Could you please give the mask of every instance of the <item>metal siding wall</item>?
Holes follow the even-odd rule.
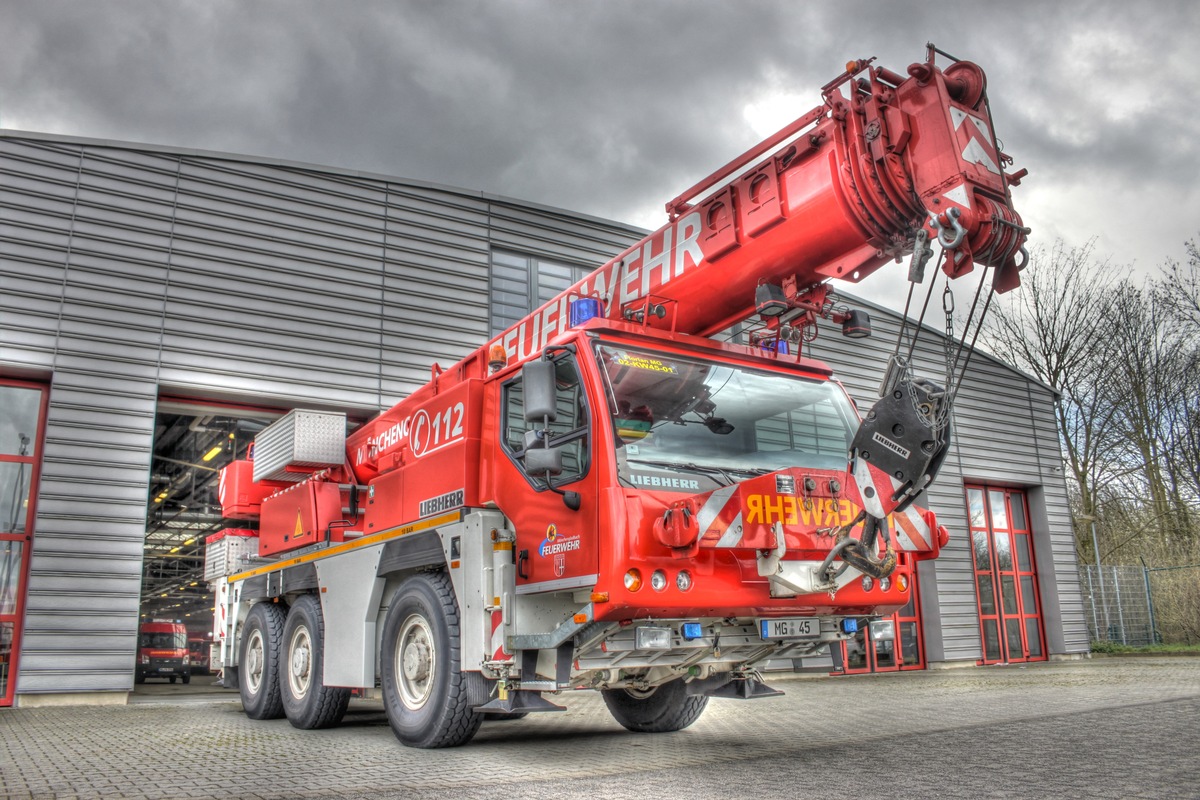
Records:
[[[255,164],[186,157],[181,167],[176,228],[165,322],[160,382],[164,391],[199,397],[234,396],[281,407],[316,405],[374,410],[379,404],[379,360],[381,333],[381,276],[385,187],[371,182]]]
[[[481,199],[416,188],[392,186],[387,202],[387,256],[383,282],[384,308],[381,390],[383,406],[390,406],[428,381],[433,362],[447,368],[484,343],[488,333],[488,204]]]
[[[78,166],[76,200],[67,217],[42,211],[45,223],[65,226],[66,241],[56,242],[43,258],[63,264],[56,339],[39,360],[53,370],[36,530],[33,544],[18,693],[129,689],[135,648],[148,472],[156,401],[155,380],[171,230],[171,203],[177,165],[172,160],[119,151],[47,148],[73,159]],[[124,194],[143,197],[135,213],[113,201]],[[60,167],[43,164],[54,177]]]

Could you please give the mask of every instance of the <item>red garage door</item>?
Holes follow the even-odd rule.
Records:
[[[25,603],[25,588],[29,565],[41,453],[46,392],[40,385],[0,379],[0,706],[12,706]]]
[[[1020,490],[969,484],[966,488],[969,524],[971,531],[975,580],[983,650],[982,663],[987,664],[1046,660],[1032,536],[1025,493]]]

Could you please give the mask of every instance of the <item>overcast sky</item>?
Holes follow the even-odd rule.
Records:
[[[0,127],[257,155],[388,174],[491,192],[654,228],[664,223],[663,204],[698,179],[819,102],[819,87],[838,75],[848,59],[872,56],[898,73],[924,57],[926,41],[986,69],[996,128],[1007,152],[1031,174],[1015,192],[1015,205],[1034,232],[1031,244],[1083,244],[1095,236],[1097,254],[1147,275],[1168,259],[1185,260],[1184,241],[1200,237],[1200,78],[1200,3],[1194,0],[1066,2],[862,2],[813,2],[642,0],[447,0],[370,2],[299,0],[0,0]],[[894,306],[895,274],[859,288],[858,294]]]

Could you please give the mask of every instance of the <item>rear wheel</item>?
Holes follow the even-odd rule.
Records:
[[[268,603],[257,603],[250,610],[243,628],[239,662],[240,694],[245,713],[251,718],[259,720],[279,718],[284,715],[278,677],[278,665],[284,624],[284,614],[278,606]]]
[[[603,690],[602,696],[612,716],[629,731],[653,733],[678,731],[687,728],[699,718],[709,701],[706,696],[688,696],[686,684],[681,680],[676,680],[644,692],[628,689]]]
[[[169,680],[170,684],[175,684],[177,679],[176,676],[172,675],[173,676],[169,676]]]
[[[380,659],[381,681],[386,712],[395,736],[405,745],[422,748],[452,747],[467,743],[477,731],[484,717],[471,709],[486,700],[486,683],[480,673],[463,673],[460,668],[459,614],[450,583],[445,573],[424,573],[411,576],[402,583],[391,599],[384,626]]]
[[[191,676],[189,672],[181,676],[182,683],[186,685],[190,683]]]
[[[278,665],[280,672],[278,679],[284,712],[292,726],[303,729],[327,728],[339,724],[347,709],[350,697],[350,689],[325,686],[323,680],[323,617],[318,600],[312,594],[298,598],[289,611],[283,633],[284,650]]]

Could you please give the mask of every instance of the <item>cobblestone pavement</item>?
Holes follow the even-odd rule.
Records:
[[[471,744],[454,750],[418,751],[396,743],[378,704],[356,702],[341,727],[324,731],[296,731],[284,720],[257,723],[244,717],[234,695],[190,694],[185,702],[141,694],[131,706],[0,709],[0,796],[7,798],[403,798],[585,798],[666,797],[716,798],[1001,797],[1200,797],[1200,658],[1122,658],[1013,667],[993,667],[842,678],[774,677],[787,697],[754,701],[713,701],[696,725],[676,734],[634,735],[614,723],[597,694],[581,691],[556,698],[569,712],[532,715],[524,720],[487,722]]]

